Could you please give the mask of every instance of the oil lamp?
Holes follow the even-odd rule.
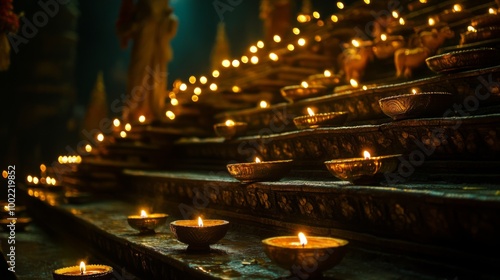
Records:
[[[287,174],[290,170],[292,166],[292,160],[263,161],[258,157],[256,157],[254,162],[246,163],[242,163],[228,164],[227,168],[231,176],[232,176],[242,182],[246,183],[260,181],[278,181]]]
[[[109,280],[113,279],[113,268],[110,266],[97,264],[93,264],[87,265],[82,261],[79,266],[66,267],[54,270],[52,274],[54,280]]]
[[[225,236],[229,228],[229,222],[224,220],[208,219],[203,220],[200,216],[195,220],[178,220],[170,223],[170,230],[179,241],[188,245],[187,250],[192,251],[209,251],[211,245],[216,243]]]
[[[141,234],[154,233],[155,229],[165,224],[168,216],[167,214],[159,213],[147,214],[145,210],[141,210],[141,215],[134,215],[128,216],[127,220],[130,226],[135,229],[140,231]]]

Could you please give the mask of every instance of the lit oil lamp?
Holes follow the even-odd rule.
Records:
[[[137,230],[142,234],[154,233],[155,229],[165,224],[167,220],[168,214],[159,213],[147,214],[145,210],[141,210],[141,215],[134,215],[128,216],[127,220],[129,225],[133,228]]]
[[[82,261],[79,266],[74,266],[57,269],[53,271],[53,279],[56,280],[109,280],[114,279],[113,273],[113,269],[111,266],[96,264],[87,265]]]
[[[310,85],[306,82],[302,82],[302,85],[297,85],[287,86],[280,89],[281,94],[285,99],[291,103],[301,100],[309,98],[316,97],[320,96],[324,94],[327,88],[325,86],[315,85]]]
[[[403,36],[389,36],[385,34],[381,34],[381,36],[375,40],[374,44],[372,48],[373,52],[378,59],[393,58],[395,51],[403,47],[405,42]]]
[[[261,181],[278,181],[287,174],[290,170],[292,166],[292,160],[263,161],[259,157],[255,157],[255,162],[246,163],[242,163],[228,164],[227,168],[231,176],[232,176],[238,180],[245,183]]]
[[[403,156],[400,154],[375,157],[372,157],[368,151],[364,151],[363,158],[337,159],[337,160],[326,161],[325,164],[328,170],[336,177],[341,180],[349,181],[355,184],[364,185],[379,184],[381,179],[383,178],[383,174],[393,172],[398,166],[399,162],[398,157]]]
[[[312,86],[319,86],[332,87],[341,83],[341,76],[339,75],[335,75],[329,70],[325,70],[323,73],[319,74],[312,75],[307,78],[307,83]]]
[[[233,138],[244,135],[247,129],[247,123],[243,122],[235,122],[232,120],[228,120],[224,123],[219,123],[214,125],[214,129],[216,134],[221,137],[223,137],[227,140],[233,139]]]
[[[455,4],[449,9],[447,9],[443,11],[443,12],[439,14],[439,20],[444,22],[448,22],[449,23],[458,21],[466,18],[470,16],[470,12],[469,11],[464,9],[464,7],[460,4]]]
[[[410,94],[406,94],[394,96],[386,97],[379,100],[380,107],[384,114],[390,117],[394,120],[398,120],[414,118],[438,116],[446,111],[453,103],[453,96],[451,93],[443,92],[411,92]]]
[[[307,107],[308,115],[296,117],[293,119],[294,123],[298,129],[304,129],[322,127],[336,126],[344,124],[348,116],[348,112],[334,112],[322,113],[316,114],[312,109]]]
[[[299,279],[316,279],[322,277],[322,273],[340,263],[347,250],[348,240],[327,237],[311,236],[306,237],[302,232],[297,236],[282,236],[269,238],[262,241],[266,255],[279,266],[283,268],[291,271],[292,275],[301,277]],[[311,273],[311,268],[315,268],[312,272]]]
[[[208,219],[204,220],[200,217],[196,220],[178,220],[170,223],[170,230],[179,241],[188,245],[187,250],[192,251],[210,251],[210,245],[215,244],[225,236],[229,228],[229,222],[224,220]]]

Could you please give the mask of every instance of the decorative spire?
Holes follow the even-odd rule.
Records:
[[[108,117],[108,107],[105,89],[103,75],[102,71],[99,71],[97,77],[96,82],[92,91],[88,105],[87,110],[84,121],[84,127],[87,131],[91,131],[93,129],[99,128],[101,120],[102,120]]]
[[[230,48],[229,43],[226,32],[224,22],[219,22],[217,28],[216,38],[214,46],[212,50],[211,57],[211,66],[212,70],[216,70],[216,69],[220,68],[221,61],[225,59],[229,59],[230,55]]]

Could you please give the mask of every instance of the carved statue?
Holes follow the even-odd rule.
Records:
[[[358,81],[362,78],[365,69],[369,61],[373,60],[374,57],[371,44],[367,46],[363,46],[358,48],[348,48],[342,55],[342,63],[346,81],[348,82],[352,79]]]
[[[407,78],[412,77],[412,71],[425,63],[425,59],[435,54],[438,48],[443,44],[445,40],[454,37],[454,32],[449,27],[445,26],[438,30],[433,28],[431,31],[423,31],[419,34],[421,46],[412,49],[404,48],[400,49],[395,52],[394,59],[397,73],[397,77],[401,77],[403,75]]]
[[[178,22],[169,5],[168,0],[139,0],[134,4],[134,0],[122,0],[122,6],[117,24],[117,32],[124,47],[130,38],[133,43],[127,81],[127,96],[126,105],[122,113],[124,121],[131,122],[137,121],[140,115],[144,115],[147,123],[165,117],[162,111],[166,94],[167,64],[173,57],[170,41],[176,34]]]

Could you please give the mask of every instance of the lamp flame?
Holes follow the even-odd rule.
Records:
[[[386,41],[387,39],[387,35],[385,34],[381,34],[380,37],[382,41]]]
[[[146,218],[148,216],[145,210],[141,210],[141,215],[140,213],[141,218]]]
[[[354,79],[350,79],[350,83],[352,87],[358,87],[359,86],[358,82]]]
[[[198,216],[198,225],[199,227],[203,227],[204,225],[203,226],[203,221],[200,216],[199,218]]]
[[[303,248],[307,243],[307,239],[304,233],[300,232],[299,232],[298,236],[300,243],[302,246]]]
[[[307,88],[308,88],[309,85],[308,84],[306,81],[302,81],[301,84],[302,87]]]
[[[310,108],[308,107],[307,109],[308,113],[310,116],[314,116],[315,115],[314,111]]]
[[[233,120],[227,120],[225,123],[226,126],[234,126],[235,124]]]
[[[260,163],[261,161],[262,160],[258,157],[256,157],[255,160],[256,163]]]
[[[86,266],[84,262],[82,260],[80,263],[80,271],[82,275],[85,274],[86,270]]]
[[[371,157],[370,153],[368,151],[364,151],[363,153],[364,159],[370,159]]]
[[[332,74],[331,71],[327,70],[324,71],[324,76],[327,77],[331,77]]]

